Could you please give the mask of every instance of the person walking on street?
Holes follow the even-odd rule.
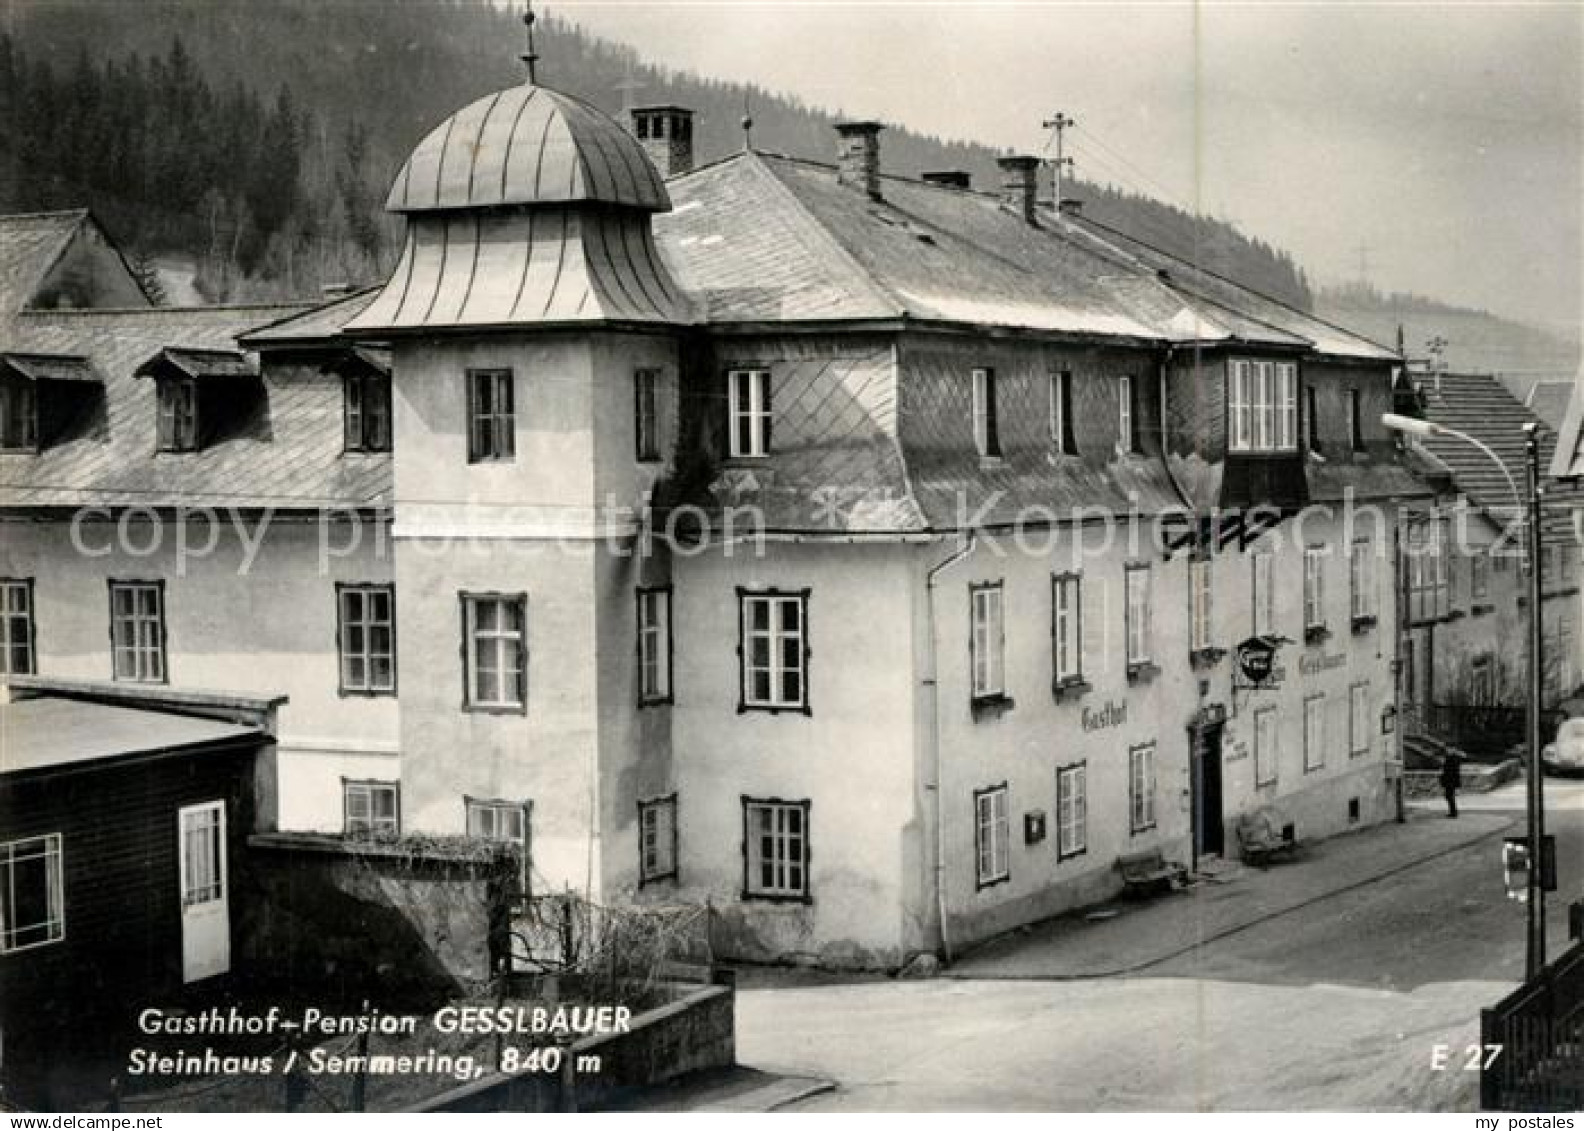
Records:
[[[1455,752],[1449,752],[1442,761],[1439,780],[1446,799],[1449,818],[1454,819],[1458,817],[1456,793],[1461,786],[1461,756]]]

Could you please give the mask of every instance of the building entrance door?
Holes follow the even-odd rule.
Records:
[[[1217,725],[1199,730],[1194,741],[1192,792],[1193,809],[1192,813],[1195,857],[1222,855],[1225,847],[1222,784],[1222,746],[1223,726]]]
[[[178,849],[183,971],[183,982],[192,982],[229,972],[230,948],[225,806],[222,800],[181,808],[178,817]]]

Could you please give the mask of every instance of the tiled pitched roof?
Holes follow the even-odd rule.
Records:
[[[1211,322],[1225,324],[1235,338],[1250,341],[1270,341],[1306,344],[1321,353],[1338,357],[1385,361],[1400,360],[1395,352],[1351,332],[1314,317],[1154,247],[1116,229],[1069,214],[1047,213],[1047,221],[1059,222],[1071,238],[1090,241],[1130,260],[1182,297]]]
[[[0,320],[26,307],[52,267],[64,252],[79,227],[88,220],[89,213],[85,208],[71,211],[7,215],[0,216]]]
[[[389,454],[343,455],[341,381],[312,367],[283,368],[264,377],[268,416],[191,453],[155,453],[156,382],[134,378],[136,368],[167,349],[231,350],[238,334],[303,307],[260,306],[108,311],[43,311],[22,313],[0,332],[0,350],[84,354],[105,382],[104,412],[36,454],[0,454],[0,506],[13,507],[100,505],[191,505],[292,508],[374,505],[388,498],[391,478]]]
[[[1487,445],[1501,460],[1521,492],[1526,477],[1524,425],[1539,419],[1491,375],[1444,374],[1424,377],[1420,392],[1426,420],[1469,434]],[[1512,513],[1512,493],[1506,478],[1489,457],[1468,443],[1449,437],[1429,437],[1418,441],[1427,451],[1451,470],[1455,486],[1478,506],[1503,518]],[[1584,505],[1584,491],[1574,484],[1552,484],[1547,487],[1545,530],[1560,532],[1568,522],[1569,514]],[[1540,422],[1540,449],[1542,476],[1551,464],[1557,444],[1557,433]]]
[[[337,336],[345,325],[369,306],[380,292],[380,286],[373,286],[313,306],[267,323],[240,335],[238,341],[245,348],[296,345],[317,345]]]
[[[880,201],[838,183],[833,166],[780,155],[748,151],[669,181],[675,212],[655,219],[657,240],[680,283],[703,302],[705,319],[712,322],[909,319],[1167,342],[1249,342],[1374,361],[1395,360],[1391,351],[1096,223],[1045,210],[1033,227],[1004,205],[999,196],[886,175]]]
[[[674,277],[699,303],[708,322],[785,321],[892,318],[902,313],[898,304],[880,290],[823,227],[797,205],[759,154],[750,152],[672,180],[668,186],[673,202],[673,212],[654,217],[655,240]]]

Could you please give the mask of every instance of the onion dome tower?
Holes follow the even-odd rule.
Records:
[[[482,98],[449,117],[419,143],[396,176],[385,207],[408,218],[406,248],[380,295],[346,329],[354,333],[579,323],[646,324],[690,322],[688,302],[667,271],[654,244],[650,224],[652,214],[671,210],[664,182],[639,142],[599,108],[535,83],[531,22],[527,84]]]

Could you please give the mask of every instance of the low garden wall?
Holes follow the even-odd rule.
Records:
[[[498,1072],[443,1093],[404,1110],[411,1112],[577,1111],[597,1108],[618,1100],[623,1093],[649,1088],[703,1069],[728,1067],[735,1062],[734,990],[730,985],[672,986],[676,999],[633,1016],[627,1031],[582,1038],[563,1046],[546,1046],[532,1067],[514,1072]],[[590,1070],[589,1057],[598,1058],[598,1071]]]
[[[237,901],[240,968],[254,982],[312,989],[315,993],[352,1000],[375,991],[381,1001],[403,993],[451,996],[473,992],[489,983],[507,946],[509,910],[516,862],[507,848],[464,838],[368,842],[311,834],[268,833],[249,837],[251,898]]]

